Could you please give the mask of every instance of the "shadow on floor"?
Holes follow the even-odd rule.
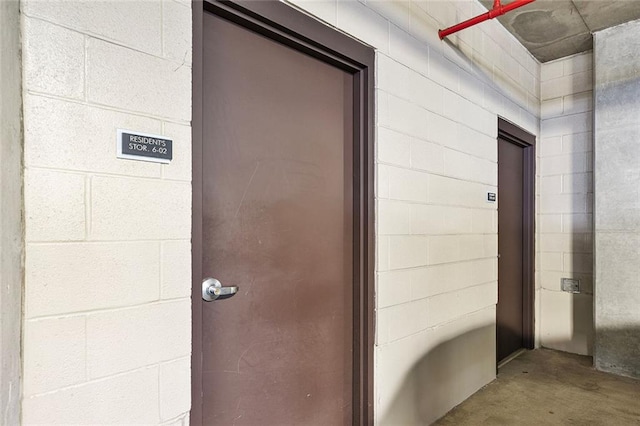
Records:
[[[524,353],[501,368],[497,379],[472,396],[434,424],[439,425],[553,425],[640,425],[640,380],[623,377],[597,371],[592,366],[592,358],[545,349],[540,349]]]

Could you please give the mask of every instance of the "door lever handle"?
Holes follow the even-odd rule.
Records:
[[[221,282],[216,279],[212,278],[205,278],[202,283],[202,296],[203,300],[208,301],[213,301],[219,298],[227,298],[232,296],[237,293],[239,289],[238,286],[222,286]]]

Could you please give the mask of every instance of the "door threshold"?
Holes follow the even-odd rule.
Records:
[[[508,363],[522,354],[528,350],[524,348],[523,348],[516,351],[498,363],[497,368],[499,369]]]

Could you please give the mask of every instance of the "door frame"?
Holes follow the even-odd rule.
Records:
[[[522,214],[523,226],[523,275],[522,279],[523,285],[523,348],[528,349],[534,349],[535,345],[535,250],[535,163],[536,155],[535,146],[536,140],[535,136],[516,125],[498,116],[498,138],[514,144],[523,148],[524,159],[523,170],[523,210]],[[500,200],[498,198],[498,210]]]
[[[338,31],[287,4],[276,1],[246,1],[194,0],[192,4],[193,28],[192,127],[192,323],[191,425],[202,425],[202,413],[203,393],[201,377],[202,367],[202,304],[201,293],[202,267],[202,226],[203,206],[202,202],[203,102],[202,94],[203,80],[203,16],[205,10],[335,66],[353,74],[354,84],[354,174],[359,175],[359,185],[354,187],[354,258],[353,337],[354,346],[353,365],[353,425],[368,425],[373,423],[373,354],[374,332],[374,147],[374,85],[375,53],[373,49]]]

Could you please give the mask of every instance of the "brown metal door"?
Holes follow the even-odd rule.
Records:
[[[524,252],[523,248],[524,228],[523,222],[524,202],[523,192],[524,186],[524,148],[515,144],[499,138],[498,146],[498,248],[500,256],[498,262],[498,293],[497,316],[497,358],[498,362],[504,359],[516,351],[524,347],[523,335],[523,293],[524,285],[523,266]]]
[[[240,291],[230,298],[206,302],[202,308],[202,347],[203,425],[335,425],[352,423],[353,385],[353,225],[354,221],[353,124],[354,76],[335,67],[205,11],[204,21],[203,106],[203,277],[215,277],[225,286],[238,285]]]

